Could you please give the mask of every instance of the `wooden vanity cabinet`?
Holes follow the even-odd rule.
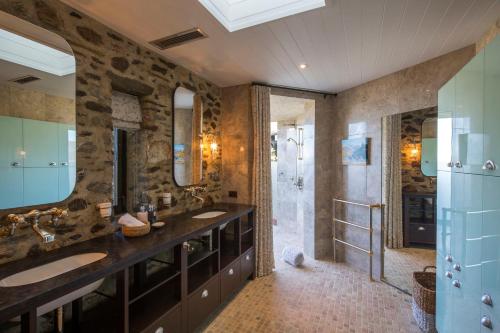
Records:
[[[206,231],[192,234],[192,244],[204,237],[210,241],[199,246],[197,252],[193,252],[190,246],[179,244],[174,249],[173,262],[171,266],[153,274],[148,279],[146,264],[142,263],[135,265],[133,270],[129,270],[134,277],[134,287],[130,288],[129,311],[130,332],[159,333],[182,333],[193,332],[222,304],[232,295],[239,290],[249,278],[253,278],[255,269],[253,218],[253,213],[251,212],[229,222],[213,228],[210,235]]]

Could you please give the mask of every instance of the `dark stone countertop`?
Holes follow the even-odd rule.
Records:
[[[219,203],[209,207],[165,218],[166,226],[157,230],[153,229],[148,235],[136,238],[125,238],[120,232],[89,240],[31,257],[29,257],[0,266],[0,280],[15,273],[76,254],[90,252],[107,252],[107,257],[101,260],[41,282],[17,287],[0,287],[0,323],[10,319],[15,316],[65,295],[88,284],[126,268],[177,244],[184,242],[196,234],[204,232],[252,211],[254,207],[249,205]],[[192,219],[192,216],[211,210],[220,210],[227,211],[227,213],[211,219]]]

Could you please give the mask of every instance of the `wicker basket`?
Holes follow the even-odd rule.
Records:
[[[419,327],[422,331],[427,333],[436,332],[435,325],[435,314],[436,292],[436,272],[427,272],[428,269],[436,269],[436,266],[426,266],[422,272],[413,272],[413,300],[412,305],[413,315]]]
[[[121,229],[124,236],[129,237],[138,237],[143,236],[149,233],[151,229],[151,227],[149,223],[145,223],[144,226],[129,227],[124,225],[121,226]]]

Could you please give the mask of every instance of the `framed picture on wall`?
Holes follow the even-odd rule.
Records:
[[[175,164],[184,164],[185,162],[185,145],[183,144],[174,144],[174,160]]]
[[[346,139],[342,140],[342,165],[368,165],[368,138],[353,138],[351,139]]]

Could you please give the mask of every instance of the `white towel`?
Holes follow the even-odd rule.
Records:
[[[124,225],[128,227],[137,227],[144,226],[144,223],[127,213],[120,217],[118,223],[122,225]]]
[[[302,265],[304,261],[304,256],[302,252],[299,248],[288,246],[283,249],[282,254],[283,260],[293,266],[297,267]]]

